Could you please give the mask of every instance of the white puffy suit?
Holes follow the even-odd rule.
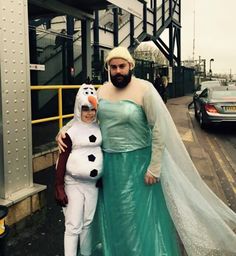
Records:
[[[103,161],[101,147],[102,139],[100,130],[96,120],[91,123],[86,123],[81,120],[81,110],[82,106],[87,106],[90,108],[94,108],[94,97],[97,103],[96,92],[92,85],[83,84],[77,93],[74,110],[75,115],[73,125],[67,131],[65,142],[67,146],[66,150],[67,156],[63,162],[59,160],[59,164],[58,168],[65,168],[65,174],[64,178],[65,186],[65,192],[68,199],[68,203],[63,209],[65,217],[65,231],[64,240],[65,256],[77,256],[78,239],[80,238],[80,251],[81,255],[87,256],[91,255],[91,238],[90,229],[96,209],[98,194],[98,189],[96,186],[96,181],[101,177],[102,171],[102,163]]]

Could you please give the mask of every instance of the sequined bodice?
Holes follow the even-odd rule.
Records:
[[[149,146],[151,143],[151,132],[147,122],[146,116],[141,106],[129,100],[123,100],[115,102],[111,102],[107,100],[101,99],[99,102],[98,117],[101,129],[103,140],[103,150],[109,152],[126,152],[131,151]]]

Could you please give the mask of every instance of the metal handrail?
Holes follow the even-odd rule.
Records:
[[[59,120],[59,129],[62,128],[63,124],[63,119],[72,117],[75,115],[73,114],[69,114],[63,115],[62,93],[62,90],[65,89],[79,89],[81,85],[53,85],[43,86],[37,85],[35,86],[31,86],[31,90],[57,90],[58,92],[58,116],[56,116],[45,118],[38,119],[34,120],[31,121],[32,124],[42,123],[57,120]],[[97,88],[101,85],[94,85],[95,88]]]

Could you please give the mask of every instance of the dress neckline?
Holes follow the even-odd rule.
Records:
[[[115,101],[107,100],[109,99],[100,98],[99,101],[103,101],[107,102],[111,104],[119,104],[123,102],[127,102],[133,104],[138,107],[142,108],[142,106],[133,101],[128,99],[124,99]]]

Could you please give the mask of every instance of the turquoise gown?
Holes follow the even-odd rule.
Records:
[[[141,106],[129,100],[124,100],[113,103],[103,99],[99,102],[98,118],[100,122],[103,140],[104,162],[103,187],[101,190],[97,210],[97,214],[94,224],[96,230],[94,235],[95,249],[93,255],[114,256],[176,256],[180,255],[177,234],[166,205],[162,189],[162,184],[148,185],[144,184],[144,176],[150,163],[151,151],[151,131],[147,122],[146,116]]]

